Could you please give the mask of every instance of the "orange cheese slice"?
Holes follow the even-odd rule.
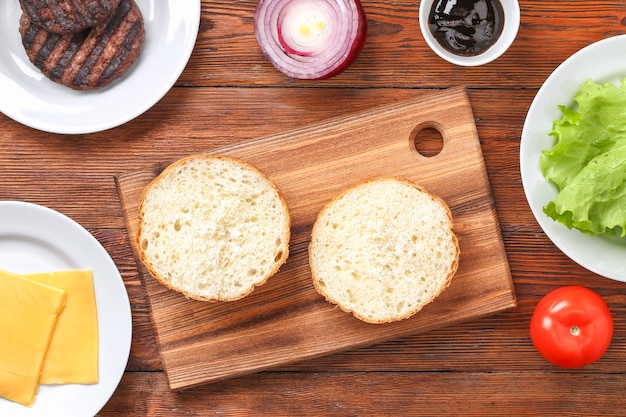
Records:
[[[66,297],[65,291],[36,282],[16,274],[0,271],[0,396],[12,401],[28,406],[34,403],[39,384],[41,372],[51,339],[54,332],[58,317],[65,305]]]
[[[63,290],[67,293],[66,306],[58,320],[44,364],[40,384],[94,384],[98,382],[98,328],[96,302],[93,279],[91,270],[69,270],[24,275],[28,278]]]

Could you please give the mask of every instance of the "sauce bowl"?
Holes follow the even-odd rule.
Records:
[[[496,24],[493,43],[485,50],[464,54],[462,48],[454,51],[449,48],[444,47],[433,33],[433,29],[429,24],[430,17],[434,7],[449,14],[451,9],[473,2],[469,0],[421,0],[419,11],[419,22],[422,35],[430,48],[440,57],[451,63],[461,66],[477,66],[486,64],[498,58],[508,49],[515,39],[520,25],[520,9],[518,0],[473,0],[474,10],[484,9],[488,3],[499,3],[503,15],[500,30],[499,36],[495,37],[498,29]],[[467,36],[452,29],[448,35],[452,38],[451,42],[456,42],[454,37],[458,36],[462,43]],[[473,21],[476,25],[480,18],[475,13],[473,19],[467,16],[465,22]],[[456,46],[461,46],[457,42]]]

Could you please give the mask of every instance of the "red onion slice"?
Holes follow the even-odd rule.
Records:
[[[349,66],[359,53],[365,41],[367,27],[365,15],[359,0],[260,0],[255,13],[255,32],[258,43],[268,60],[280,71],[290,77],[300,79],[326,79],[338,74]]]

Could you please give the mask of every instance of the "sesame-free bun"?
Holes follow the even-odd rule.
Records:
[[[144,189],[139,206],[137,241],[139,257],[158,282],[193,299],[207,301],[230,301],[239,299],[247,295],[273,275],[287,259],[290,234],[290,216],[285,200],[278,189],[263,172],[252,165],[236,158],[205,154],[199,154],[180,159],[169,166]]]
[[[329,301],[363,321],[376,324],[396,321],[410,317],[434,300],[450,283],[458,267],[459,255],[458,239],[452,230],[453,223],[450,210],[442,199],[429,193],[413,182],[398,178],[379,178],[361,182],[341,192],[321,210],[313,227],[309,249],[309,262],[311,267],[313,283],[317,291]]]

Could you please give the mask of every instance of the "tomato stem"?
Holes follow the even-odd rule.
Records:
[[[573,336],[579,336],[581,333],[581,328],[575,325],[570,328],[570,334]]]

